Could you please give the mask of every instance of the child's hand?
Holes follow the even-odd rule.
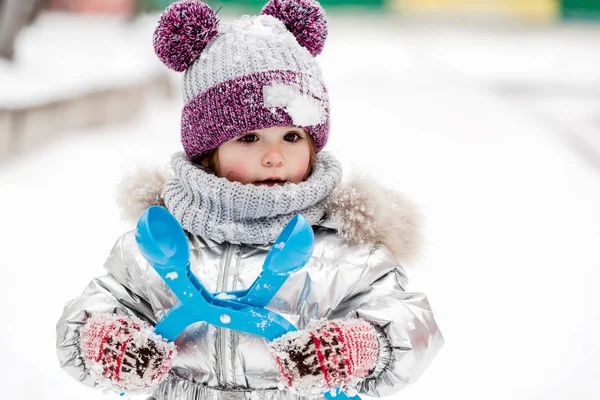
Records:
[[[320,393],[328,389],[338,387],[352,389],[352,385],[357,383],[375,369],[379,353],[379,344],[376,329],[363,319],[337,321],[318,321],[307,326],[306,330],[291,332],[273,341],[271,347],[274,356],[280,368],[282,381],[289,387],[303,394]]]
[[[80,342],[81,350],[91,374],[96,378],[98,382],[117,391],[134,393],[143,391],[154,387],[164,379],[171,368],[173,358],[175,354],[175,345],[167,342],[153,332],[150,326],[138,318],[105,314],[98,314],[88,320],[82,329]]]

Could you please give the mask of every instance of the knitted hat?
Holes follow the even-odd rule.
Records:
[[[182,110],[181,132],[183,147],[189,159],[194,159],[235,137],[254,130],[276,126],[296,126],[304,129],[310,134],[319,150],[323,148],[327,140],[329,128],[329,100],[315,56],[321,52],[327,33],[327,23],[322,7],[314,0],[270,0],[263,9],[260,16],[245,16],[225,26],[219,22],[214,12],[207,4],[193,0],[183,0],[168,7],[161,17],[154,35],[155,54],[170,68],[183,73],[183,95],[186,104]]]

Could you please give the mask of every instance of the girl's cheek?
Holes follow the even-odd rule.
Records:
[[[306,170],[298,171],[296,174],[295,172],[293,179],[290,181],[293,183],[299,183],[303,181],[307,171],[307,169]]]
[[[297,162],[296,167],[294,170],[294,183],[299,183],[303,181],[309,169],[310,157],[307,149],[307,154],[299,158]]]
[[[247,183],[251,181],[250,170],[249,166],[242,162],[237,161],[235,162],[229,163],[222,166],[221,171],[222,177],[224,177],[231,181],[235,181],[243,183]]]
[[[295,166],[294,171],[293,169],[292,179],[287,179],[293,183],[299,183],[303,181],[306,174],[308,170],[308,159],[306,162],[302,162]]]

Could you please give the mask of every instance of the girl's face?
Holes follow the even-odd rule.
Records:
[[[266,185],[270,186],[288,183],[301,183],[305,178],[309,168],[310,156],[310,146],[307,134],[303,129],[289,126],[277,126],[268,128],[256,130],[234,138],[221,145],[218,149],[218,166],[215,171],[218,176],[226,178],[230,181],[237,181],[245,184]]]

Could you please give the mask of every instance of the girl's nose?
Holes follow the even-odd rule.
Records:
[[[284,163],[284,158],[282,153],[278,146],[270,146],[266,151],[262,159],[262,165],[266,167],[281,167]]]

